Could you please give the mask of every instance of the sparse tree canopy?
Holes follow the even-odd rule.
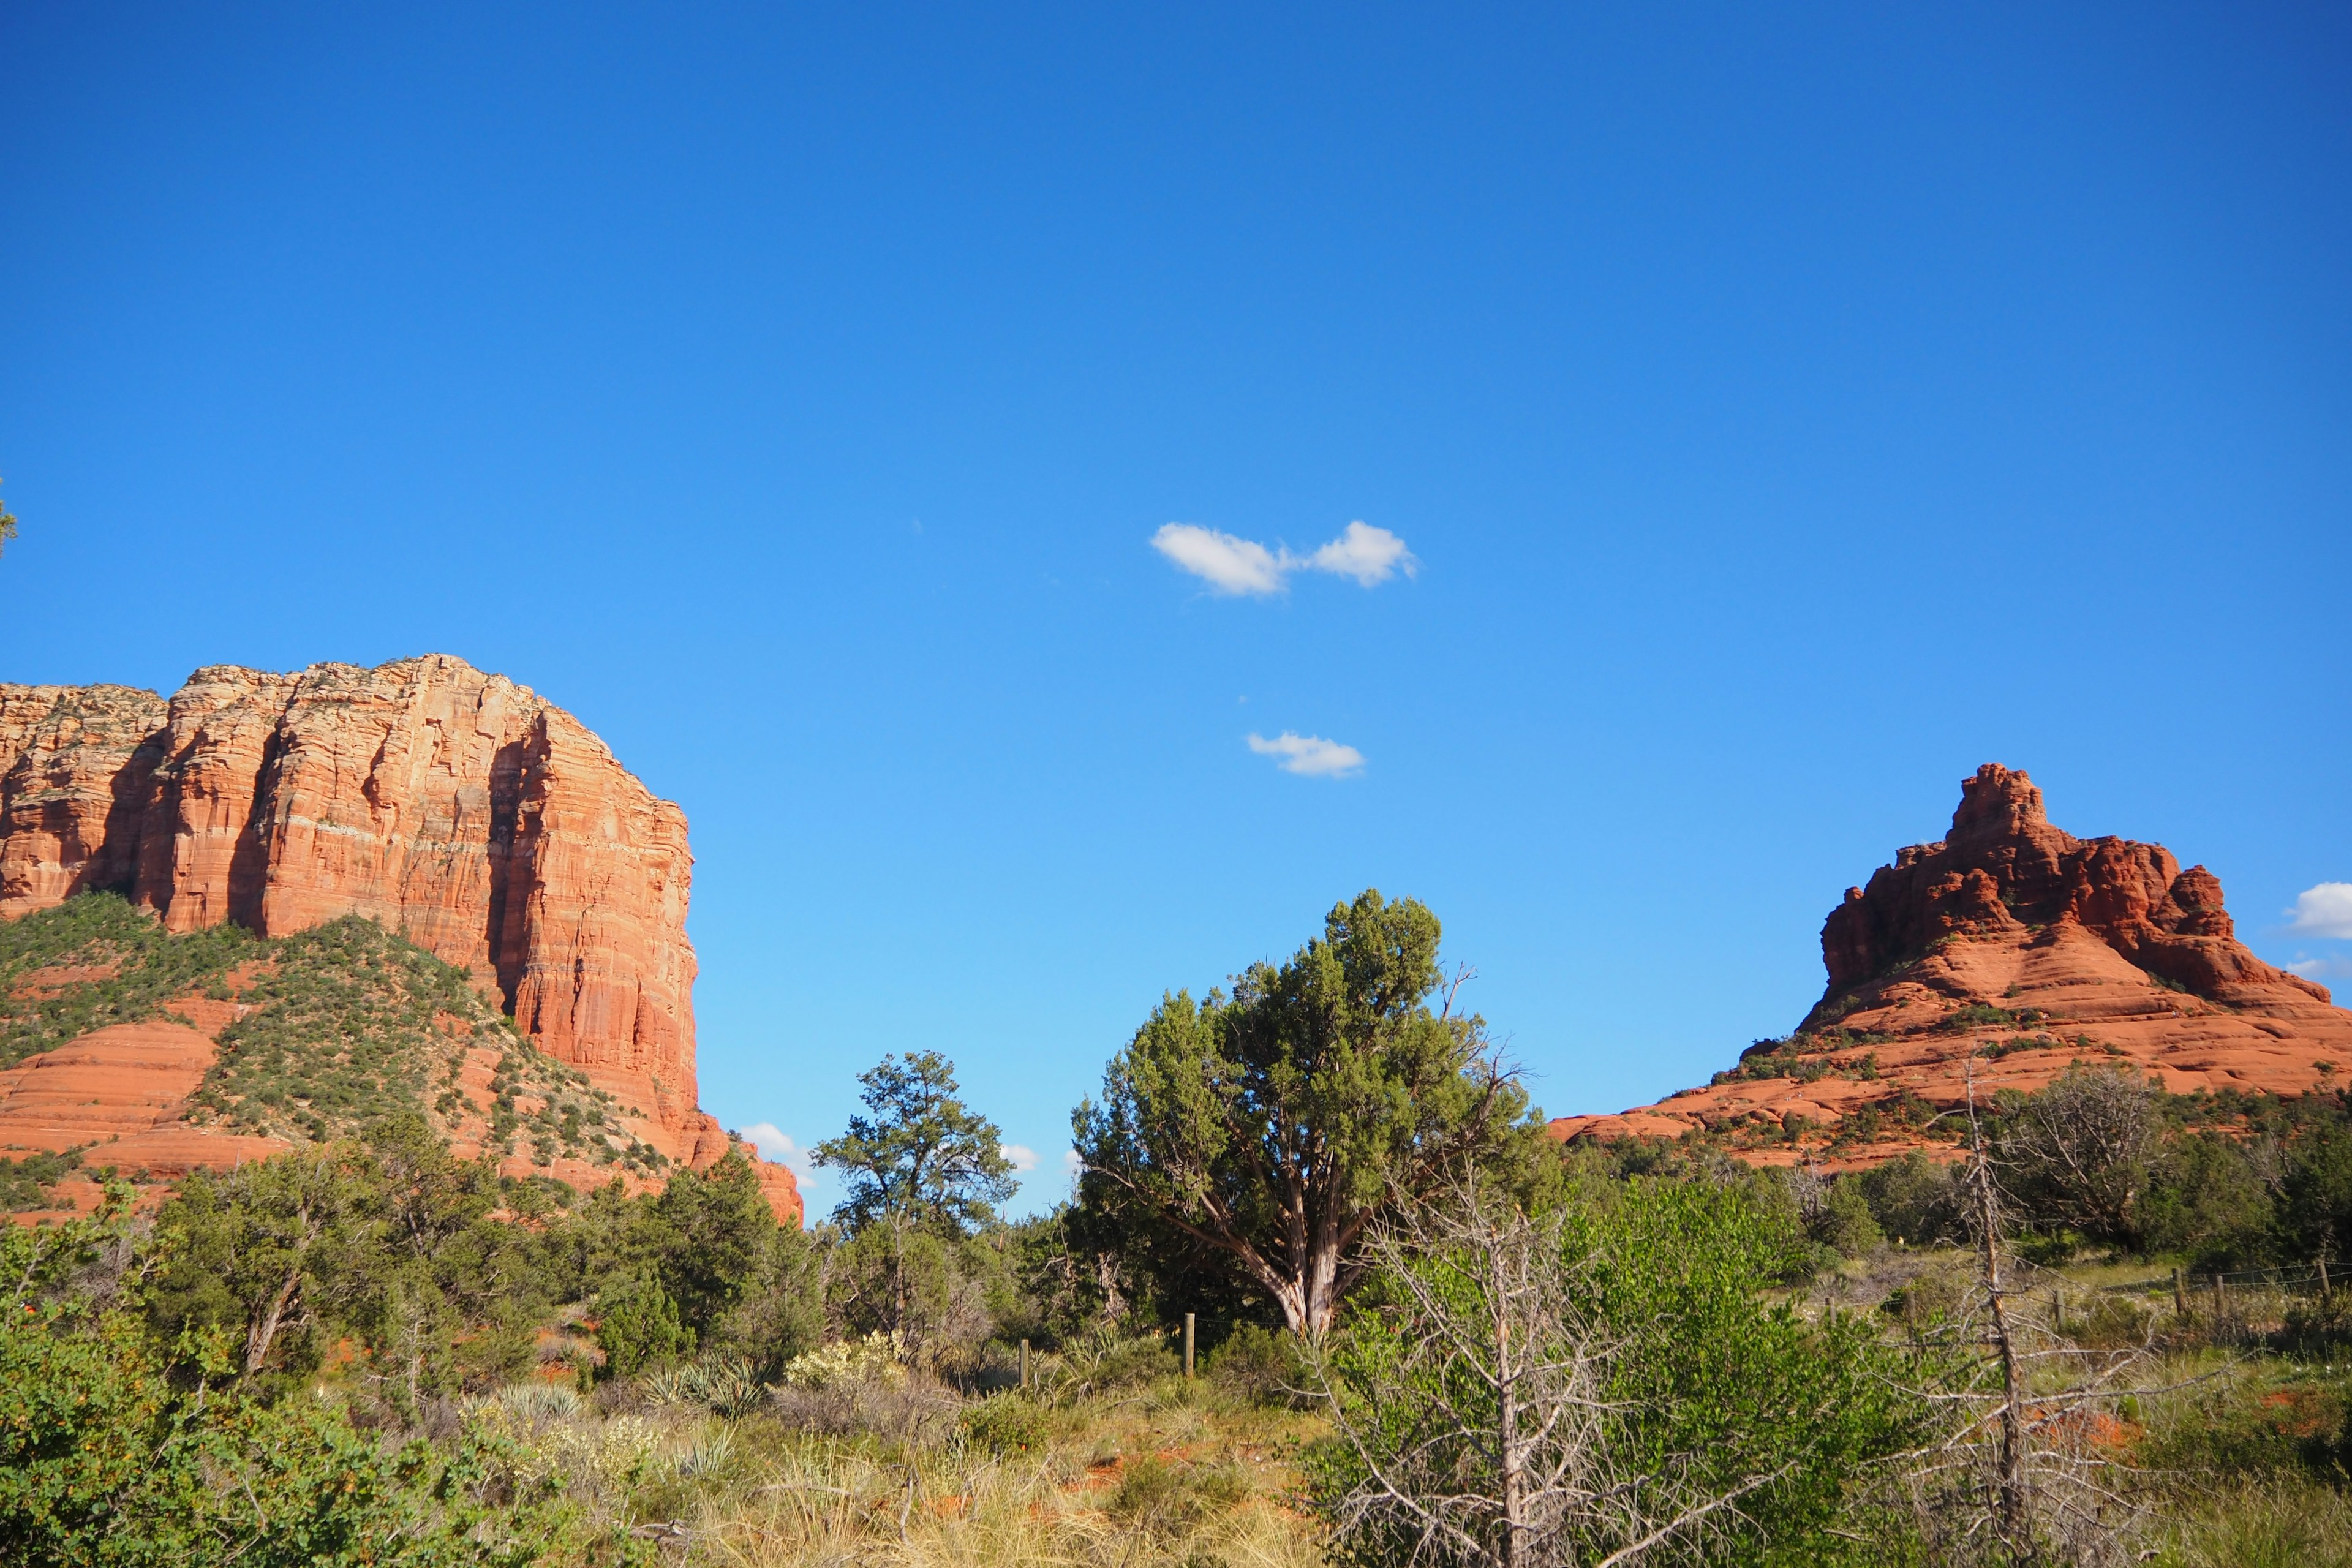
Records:
[[[2002,1168],[2003,1184],[2042,1223],[2067,1226],[2094,1240],[2138,1246],[2144,1226],[2142,1210],[2161,1154],[2162,1129],[2156,1090],[2147,1079],[2131,1071],[2074,1066],[2041,1092],[2018,1103],[1998,1128],[1995,1163]]]
[[[1319,1336],[1361,1266],[1355,1253],[1368,1225],[1397,1205],[1433,1189],[1452,1165],[1495,1151],[1518,1132],[1527,1096],[1493,1058],[1480,1019],[1427,1005],[1440,986],[1438,921],[1423,905],[1368,891],[1327,916],[1325,933],[1278,969],[1261,963],[1235,979],[1231,998],[1214,991],[1199,1005],[1185,992],[1167,996],[1107,1069],[1101,1104],[1083,1103],[1073,1117],[1077,1149],[1086,1165],[1082,1202],[1183,1232],[1274,1297],[1292,1330]]]
[[[854,1231],[878,1219],[961,1233],[995,1218],[995,1208],[1017,1190],[997,1126],[961,1102],[951,1061],[935,1051],[887,1057],[860,1077],[863,1101],[874,1114],[853,1118],[845,1135],[821,1142],[812,1152],[815,1163],[845,1171],[849,1189],[835,1217]]]
[[[0,550],[4,550],[6,543],[16,537],[18,521],[7,508],[4,500],[0,500]]]

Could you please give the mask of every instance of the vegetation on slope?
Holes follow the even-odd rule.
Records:
[[[475,1132],[486,1147],[546,1166],[561,1157],[648,1174],[664,1167],[664,1157],[624,1129],[620,1105],[577,1069],[539,1052],[477,992],[467,973],[356,915],[268,941],[229,924],[176,936],[118,895],[94,892],[0,926],[0,1066],[110,1025],[173,1016],[173,1003],[190,996],[237,1005],[240,1016],[218,1033],[219,1056],[188,1104],[190,1120],[302,1142],[351,1138],[383,1120],[421,1108],[443,1133]],[[495,1052],[488,1105],[473,1105],[461,1086],[470,1051]]]

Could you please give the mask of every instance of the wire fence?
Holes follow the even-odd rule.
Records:
[[[2144,1279],[2113,1283],[2095,1288],[2100,1293],[2124,1295],[2148,1294],[2172,1294],[2178,1291],[2210,1291],[2216,1288],[2266,1288],[2289,1291],[2305,1290],[2325,1294],[2351,1283],[2344,1269],[2315,1266],[2273,1268],[2219,1271],[2176,1269]]]

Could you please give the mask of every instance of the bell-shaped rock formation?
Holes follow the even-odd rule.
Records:
[[[53,906],[83,889],[119,890],[181,932],[232,921],[271,937],[359,913],[471,973],[543,1052],[580,1068],[638,1115],[640,1137],[671,1158],[699,1167],[724,1156],[730,1141],[697,1103],[691,989],[697,964],[685,931],[691,867],[684,813],[655,796],[572,716],[516,683],[437,654],[373,668],[326,663],[289,675],[217,666],[198,670],[169,701],[133,689],[0,686],[0,919]],[[778,1208],[799,1212],[787,1171],[761,1168]]]
[[[2298,1095],[2352,1069],[2352,1014],[2333,1005],[2327,989],[2265,963],[2237,941],[2219,880],[2201,865],[2183,869],[2165,847],[2116,837],[2077,838],[2048,822],[2040,791],[2024,773],[1988,763],[1967,780],[1947,838],[1905,848],[1828,915],[1821,938],[1828,982],[1823,996],[1788,1039],[1759,1042],[1712,1084],[1621,1115],[1565,1117],[1551,1124],[1559,1136],[1675,1135],[1702,1128],[1746,1138],[1767,1163],[1800,1157],[1790,1129],[1815,1129],[1852,1161],[1868,1161],[1908,1145],[1922,1114],[1964,1104],[1972,1072],[1979,1093],[2040,1088],[2076,1061],[2144,1068],[2174,1093],[2215,1089]]]

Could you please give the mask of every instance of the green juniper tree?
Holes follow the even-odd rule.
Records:
[[[1319,1337],[1361,1268],[1358,1243],[1376,1219],[1433,1189],[1465,1161],[1511,1160],[1534,1134],[1524,1092],[1494,1058],[1480,1019],[1454,1013],[1450,987],[1441,994],[1438,921],[1423,904],[1368,891],[1328,915],[1324,933],[1279,967],[1259,963],[1235,979],[1230,998],[1215,991],[1197,1005],[1187,992],[1166,996],[1106,1071],[1102,1100],[1073,1113],[1084,1206],[1139,1232],[1173,1230],[1272,1298],[1293,1331]]]
[[[889,1329],[901,1331],[909,1323],[909,1239],[959,1240],[996,1219],[996,1209],[1017,1190],[997,1126],[961,1102],[951,1062],[938,1052],[921,1051],[888,1056],[860,1077],[863,1101],[872,1114],[854,1117],[844,1135],[817,1144],[812,1154],[817,1163],[845,1172],[848,1189],[834,1217],[855,1237],[878,1228],[888,1236],[887,1283]]]

